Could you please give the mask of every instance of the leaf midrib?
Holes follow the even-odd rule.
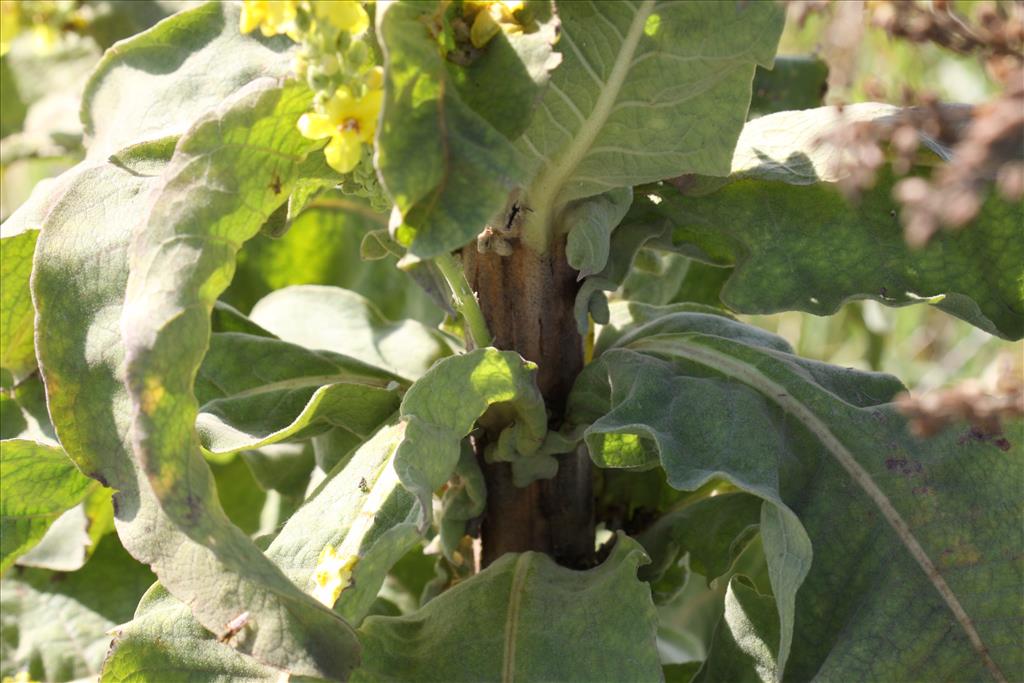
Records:
[[[766,375],[754,366],[701,344],[703,335],[687,334],[666,334],[635,342],[630,348],[641,351],[665,352],[680,356],[714,369],[759,391],[763,396],[800,421],[818,440],[877,507],[900,541],[917,563],[952,613],[984,665],[996,680],[1005,683],[1007,679],[991,656],[974,625],[973,621],[905,520],[887,496],[831,429],[785,387]]]
[[[524,234],[525,241],[537,251],[546,252],[550,224],[553,217],[554,203],[566,182],[589,151],[611,114],[632,64],[633,58],[640,41],[647,18],[655,6],[655,0],[645,0],[638,9],[627,32],[610,73],[590,113],[577,130],[574,137],[555,163],[545,168],[531,185],[529,196],[534,214]],[[557,83],[552,82],[550,87],[557,88]]]
[[[502,668],[502,683],[511,683],[515,682],[516,666],[516,651],[520,606],[525,592],[524,588],[532,555],[528,552],[522,554],[518,557],[514,566],[505,625],[503,661]]]

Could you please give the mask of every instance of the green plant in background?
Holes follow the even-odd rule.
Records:
[[[2,73],[23,107],[4,111],[5,174],[27,161],[61,159],[62,174],[40,182],[2,225],[2,617],[0,673],[17,680],[504,680],[1015,680],[1023,676],[1021,584],[1022,425],[1013,403],[922,440],[895,406],[904,385],[877,370],[888,362],[879,320],[912,303],[993,351],[1024,336],[1024,258],[1019,205],[988,189],[971,225],[908,248],[892,191],[899,177],[885,164],[853,204],[843,197],[861,154],[840,138],[850,125],[886,132],[915,120],[891,104],[820,107],[828,70],[817,58],[776,56],[786,11],[772,2],[300,2],[207,3],[108,20],[124,36],[89,69],[76,136],[29,127],[44,99],[29,88],[30,34],[11,38]],[[123,3],[70,4],[57,46],[109,47],[89,27],[128,9]],[[737,318],[788,311],[835,318],[777,317],[782,328],[800,322],[816,356],[855,354],[859,369],[802,357],[785,338]],[[896,170],[927,179],[951,157],[950,141],[923,129],[912,160],[893,152]],[[83,72],[56,59],[51,71]],[[845,346],[864,334],[864,351]]]

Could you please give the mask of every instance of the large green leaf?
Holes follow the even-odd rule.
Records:
[[[1024,432],[1018,422],[1010,430],[1011,453],[953,432],[927,441],[915,439],[889,401],[903,388],[891,377],[829,366],[791,356],[781,341],[769,345],[726,317],[679,313],[660,319],[649,308],[647,322],[622,330],[582,374],[573,393],[575,417],[591,423],[585,437],[596,463],[608,467],[648,466],[660,460],[673,487],[691,491],[717,476],[763,499],[760,524],[779,616],[778,673],[797,680],[813,678],[938,679],[955,670],[971,680],[992,675],[1011,680],[1024,676],[1024,663],[1009,625],[1023,618],[1021,603],[996,598],[1006,587],[1021,584],[1021,537],[1015,530],[1020,515],[1021,447]]]
[[[83,96],[82,115],[90,158],[100,160],[130,145],[182,134],[201,115],[217,106],[238,89],[259,77],[284,77],[290,74],[291,60],[288,51],[293,43],[282,35],[267,39],[258,32],[243,35],[238,31],[240,6],[234,3],[209,2],[199,7],[180,13],[129,39],[118,43],[106,52],[87,83]]]
[[[83,500],[97,484],[81,474],[61,448],[24,440],[0,440],[0,523],[2,530],[0,545],[0,572],[6,571],[17,558],[28,551],[39,542],[50,527],[60,516]],[[83,547],[90,540],[85,535]]]
[[[417,512],[413,496],[401,486],[394,465],[396,449],[406,431],[393,421],[360,447],[340,470],[335,470],[310,498],[291,518],[267,549],[268,556],[276,561],[299,587],[315,595],[328,606],[334,606],[350,623],[357,624],[365,617],[381,586],[387,572],[420,538],[415,522]]]
[[[245,629],[235,640],[236,647],[259,660],[298,674],[345,679],[358,660],[358,645],[351,630],[339,617],[296,588],[222,512],[194,428],[198,408],[192,384],[209,341],[211,309],[230,279],[235,255],[241,243],[252,236],[287,196],[301,172],[301,163],[317,147],[298,133],[294,122],[308,107],[310,94],[304,85],[281,85],[271,78],[251,83],[197,122],[179,142],[150,203],[145,222],[136,230],[130,253],[130,270],[121,322],[124,335],[127,386],[132,404],[132,449],[168,523],[202,545],[202,562],[183,557],[197,552],[192,543],[177,547],[157,533],[138,538],[133,553],[149,562],[167,589],[192,607],[197,618],[208,630],[221,631],[251,605],[262,608],[251,616],[258,628]]]
[[[420,523],[423,530],[431,519],[433,492],[451,476],[459,462],[461,441],[473,428],[477,420],[494,404],[507,404],[509,414],[495,418],[505,423],[498,442],[489,452],[489,457],[512,461],[513,472],[535,471],[524,462],[533,459],[553,460],[550,456],[537,454],[547,431],[547,417],[543,399],[535,381],[536,365],[523,359],[515,352],[484,348],[440,361],[409,389],[402,401],[401,412],[405,432],[395,457],[395,468],[402,483],[418,497],[421,506]]]
[[[280,338],[307,348],[330,351],[350,357],[410,379],[418,378],[439,358],[451,355],[450,340],[435,329],[415,320],[390,321],[366,298],[353,292],[336,287],[305,285],[289,287],[272,292],[257,303],[249,314],[252,320]]]
[[[160,585],[155,585],[142,599],[132,620],[113,630],[109,653],[103,663],[101,681],[105,683],[119,683],[123,681],[200,681],[204,683],[231,683],[239,680],[270,683],[280,680],[280,672],[241,654],[196,623],[185,605],[174,598]]]
[[[773,3],[691,2],[658,4],[653,0],[614,3],[570,2],[559,6],[563,63],[554,72],[534,121],[517,144],[527,171],[526,203],[533,210],[525,224],[526,237],[535,249],[545,250],[549,227],[566,202],[617,188],[690,173],[724,174],[747,113],[755,65],[770,66],[783,23],[783,9]]]
[[[847,107],[841,115],[831,107],[770,115],[746,124],[733,158],[731,184],[706,196],[687,196],[669,185],[656,191],[661,203],[639,199],[638,211],[651,211],[668,222],[674,247],[705,261],[736,267],[721,293],[723,302],[736,311],[754,314],[799,309],[820,315],[832,314],[849,299],[870,298],[894,307],[928,301],[990,333],[1015,340],[1024,336],[1024,240],[1020,240],[1020,207],[993,195],[986,200],[978,217],[962,231],[940,233],[921,249],[907,247],[897,214],[900,208],[892,193],[896,179],[887,170],[880,173],[875,185],[854,205],[844,199],[836,184],[847,175],[848,150],[827,139],[838,127],[856,122],[891,126],[900,110],[887,105],[866,104]],[[948,153],[934,142],[926,140],[940,156]]]
[[[200,404],[196,425],[203,447],[219,455],[255,448],[281,441],[307,438],[332,428],[344,429],[362,438],[368,438],[384,420],[397,410],[401,399],[399,392],[405,383],[397,376],[348,357],[324,351],[313,351],[277,339],[236,333],[212,334],[210,345],[196,379],[196,396]]]
[[[388,193],[400,212],[401,224],[396,233],[412,254],[425,260],[459,247],[471,240],[504,205],[519,176],[515,151],[508,139],[462,101],[437,40],[428,30],[432,14],[440,11],[437,2],[399,2],[383,6],[377,15],[377,35],[385,56],[385,98],[378,138],[376,164]],[[501,81],[494,82],[500,93]]]
[[[32,257],[38,235],[38,230],[24,230],[16,234],[3,236],[0,240],[0,279],[3,283],[0,293],[0,372],[10,373],[10,378],[1,380],[5,386],[8,382],[17,383],[36,367],[36,363],[33,336],[33,312],[29,288],[29,276],[31,272]]]
[[[610,555],[598,568],[583,572],[565,569],[542,553],[507,554],[480,573],[439,596],[418,611],[405,617],[368,617],[359,633],[366,652],[364,667],[355,672],[354,681],[662,681],[655,643],[656,614],[646,585],[636,579],[636,567],[647,560],[637,542],[621,535]]]
[[[0,584],[0,629],[2,636],[0,676],[14,676],[17,671],[28,671],[31,681],[69,681],[94,676],[98,673],[110,643],[110,630],[130,619],[140,597],[154,579],[151,572],[128,555],[114,536],[107,536],[98,546],[88,564],[81,570],[68,574],[32,569],[6,576]]]

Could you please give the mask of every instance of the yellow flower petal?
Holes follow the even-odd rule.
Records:
[[[383,90],[374,90],[358,100],[352,108],[350,116],[356,123],[356,131],[363,142],[371,142],[375,134],[378,116],[382,106]]]
[[[313,5],[314,14],[319,18],[328,22],[337,28],[353,34],[363,33],[369,26],[369,18],[367,13],[360,3],[354,0],[314,0]]]
[[[336,134],[338,128],[329,117],[315,112],[311,112],[303,115],[299,120],[297,126],[299,131],[304,137],[315,140],[330,137]]]
[[[357,133],[353,131],[344,131],[334,136],[325,148],[324,152],[328,165],[340,173],[347,173],[352,171],[359,163],[362,153],[362,144]]]

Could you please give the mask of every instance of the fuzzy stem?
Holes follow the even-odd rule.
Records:
[[[467,280],[462,266],[449,254],[445,253],[436,258],[435,262],[448,283],[452,293],[454,306],[463,317],[474,347],[481,348],[492,345],[492,338],[476,297]]]

